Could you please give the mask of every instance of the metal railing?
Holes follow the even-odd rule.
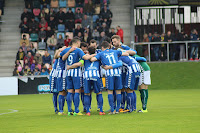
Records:
[[[172,42],[145,42],[133,43],[133,48],[136,49],[136,46],[141,45],[139,46],[144,45],[148,45],[148,61],[151,62],[151,50],[150,52],[151,48],[150,45],[160,45],[164,44],[167,45],[167,61],[171,61],[169,59],[169,45],[176,44],[185,44],[186,55],[185,53],[187,61],[188,59],[188,47],[190,43],[200,43],[200,41],[174,41]]]

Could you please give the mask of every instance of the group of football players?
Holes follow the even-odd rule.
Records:
[[[65,101],[67,101],[68,111],[68,115],[83,115],[79,109],[80,97],[83,105],[84,112],[86,112],[86,115],[90,116],[91,104],[92,99],[91,94],[92,90],[96,93],[96,97],[99,113],[99,115],[105,115],[103,108],[103,100],[102,91],[104,88],[102,80],[102,77],[105,77],[105,87],[108,92],[108,100],[110,108],[108,114],[114,114],[132,112],[136,112],[136,98],[137,99],[135,91],[139,88],[142,105],[142,109],[137,111],[138,112],[147,112],[148,87],[151,83],[150,74],[150,68],[146,62],[146,59],[137,55],[137,52],[129,47],[121,43],[121,38],[117,35],[113,35],[112,38],[105,38],[104,42],[98,46],[102,49],[97,49],[97,42],[92,39],[88,45],[85,43],[80,41],[79,38],[75,37],[71,41],[69,47],[63,47],[57,50],[54,56],[55,60],[52,71],[51,71],[49,80],[51,92],[53,93],[53,101],[55,112],[59,115],[64,115],[64,110],[63,110]],[[74,111],[72,108],[72,101],[74,105]],[[59,105],[59,111],[57,105],[57,101]]]

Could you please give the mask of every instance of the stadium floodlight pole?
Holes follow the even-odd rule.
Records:
[[[131,28],[130,27],[131,31],[131,43],[134,49],[135,37],[135,29],[134,16],[134,1],[136,0],[130,0],[131,4],[130,11],[131,9],[130,22],[131,20],[130,24]]]

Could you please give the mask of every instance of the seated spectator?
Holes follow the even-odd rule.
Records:
[[[93,5],[92,0],[88,0],[88,4],[87,2],[84,6],[84,14],[91,15],[94,13],[94,9]]]
[[[65,16],[66,17],[66,21],[73,20],[75,20],[75,15],[72,11],[70,7],[69,9]]]
[[[46,31],[44,31],[44,28],[41,28],[38,36],[39,38],[40,43],[42,40],[42,42],[46,41]]]
[[[34,46],[32,42],[30,46],[31,48],[33,57],[34,55],[35,57],[35,54],[37,50]]]
[[[21,47],[25,53],[26,55],[27,53],[27,47],[25,42],[23,42]]]
[[[47,30],[48,24],[44,17],[42,17],[40,23],[39,24],[39,28],[44,28],[45,32]]]
[[[29,12],[28,11],[25,7],[24,10],[24,11],[21,15],[21,21],[23,21],[25,17],[26,19],[27,17],[28,22],[33,16],[33,14]]]
[[[64,40],[61,34],[60,34],[58,39],[57,40],[57,49],[63,47],[64,45]]]
[[[26,35],[23,35],[23,37],[20,41],[20,45],[21,47],[23,43],[25,43],[27,47],[28,45],[29,47],[29,41],[26,37]]]
[[[57,38],[56,40],[54,33],[52,36],[48,38],[47,43],[48,50],[55,50],[55,49],[57,42]]]
[[[24,0],[25,2],[25,6],[26,8],[31,7],[32,3],[32,0]]]
[[[95,40],[99,41],[99,37],[100,37],[99,31],[97,31],[96,27],[93,31],[92,36]]]
[[[34,57],[34,61],[35,59],[38,65],[39,63],[41,66],[42,62],[42,57],[40,53],[38,52],[37,51]]]
[[[64,24],[65,22],[65,14],[62,9],[63,8],[60,8],[58,13],[56,14],[56,18],[57,24]]]
[[[84,3],[84,0],[76,0],[76,7],[83,7]]]
[[[103,32],[105,32],[105,35],[108,36],[109,34],[109,29],[106,24],[107,23],[103,23],[101,27],[99,29],[100,33]]]
[[[40,74],[41,75],[49,75],[49,74],[44,67],[43,69],[42,67],[42,70]]]
[[[90,38],[92,38],[92,34],[90,29],[90,25],[89,27],[88,25],[84,32],[88,32],[87,33]]]
[[[84,32],[80,25],[77,25],[77,28],[75,29],[74,36],[78,36],[79,31],[80,32],[83,33]]]
[[[119,26],[117,26],[116,30],[117,28],[117,32],[116,35],[119,35],[121,39],[122,44],[124,42],[123,37],[123,29]]]
[[[31,33],[38,32],[39,26],[38,22],[34,20],[36,19],[33,17],[32,17],[30,22],[29,25],[29,33]]]
[[[99,41],[100,39],[99,44],[101,44],[103,42],[106,37],[105,32],[103,30],[100,35],[100,37]]]
[[[24,75],[22,76],[28,76],[32,74],[29,66],[27,64],[24,69],[24,73],[23,71]]]
[[[25,65],[25,60],[28,60],[28,66],[31,66],[32,63],[34,58],[31,53],[32,52],[28,52],[26,56],[24,58],[24,63]]]
[[[115,30],[115,28],[111,28],[111,31],[108,36],[109,37],[111,38],[113,35],[116,35]]]
[[[49,64],[50,65],[52,60],[51,57],[51,55],[47,52],[49,51],[45,50],[45,53],[42,57],[43,64]]]
[[[87,26],[91,24],[90,21],[90,19],[86,16],[88,15],[84,15],[84,17],[81,23],[83,28],[85,29]]]
[[[64,42],[65,46],[68,47],[71,40],[71,38],[70,40],[68,35],[66,35]]]
[[[78,36],[77,36],[81,41],[82,42],[83,41],[83,37],[81,32],[78,32]]]
[[[81,23],[82,21],[83,15],[80,11],[80,9],[78,9],[75,15],[75,23]]]
[[[102,20],[107,19],[107,21],[111,24],[112,23],[112,19],[113,15],[111,11],[108,9],[107,10],[107,5],[104,5],[104,7],[100,12],[100,21],[104,21]]]
[[[66,22],[65,27],[66,27],[66,31],[70,32],[74,32],[73,31],[75,27],[75,23],[71,18],[70,20]]]
[[[18,51],[16,56],[16,60],[23,60],[25,56],[25,52],[23,50],[21,46]]]
[[[87,31],[84,32],[83,42],[88,43],[89,43],[91,39],[88,35]]]
[[[21,28],[21,33],[28,33],[29,31],[27,18],[25,17],[21,23],[20,22],[19,28]]]
[[[55,17],[56,13],[53,8],[50,8],[49,15],[50,16],[51,16]]]
[[[33,73],[35,69],[36,65],[36,62],[33,58],[33,61],[31,65],[31,72]]]
[[[101,24],[106,23],[106,25],[109,29],[111,24],[110,22],[111,21],[108,21],[105,17],[101,23],[103,23]]]
[[[40,0],[40,6],[41,10],[44,8],[48,8],[49,10],[50,6],[50,0]]]
[[[42,20],[40,19],[45,18],[45,20],[49,20],[47,19],[49,18],[47,12],[46,14],[44,9],[42,9],[39,15],[39,19]]]
[[[57,25],[55,20],[54,17],[55,16],[50,16],[50,20],[48,22],[48,26],[50,26],[52,30],[54,30],[55,32],[56,26]]]
[[[30,46],[28,46],[27,49],[27,53],[30,52],[32,53],[30,54],[34,56],[34,54]]]
[[[53,34],[54,36],[54,31],[52,30],[50,26],[48,26],[47,29],[46,34],[46,38],[48,38],[52,36]]]
[[[36,75],[40,75],[40,73],[39,68],[35,68],[34,73],[32,74]]]

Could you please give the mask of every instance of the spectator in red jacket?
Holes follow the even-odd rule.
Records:
[[[65,46],[68,47],[71,40],[71,38],[70,40],[68,35],[66,35],[66,39],[64,41]]]
[[[120,26],[117,26],[116,30],[117,28],[117,32],[116,35],[119,35],[123,44],[124,40],[123,39],[123,31]]]
[[[28,53],[24,58],[24,65],[25,63],[26,58],[28,60],[28,64],[30,67],[32,63],[34,58],[31,53],[32,52],[28,52]]]
[[[41,21],[39,25],[39,28],[44,28],[45,32],[47,30],[48,24],[44,17],[43,18],[42,16]]]

